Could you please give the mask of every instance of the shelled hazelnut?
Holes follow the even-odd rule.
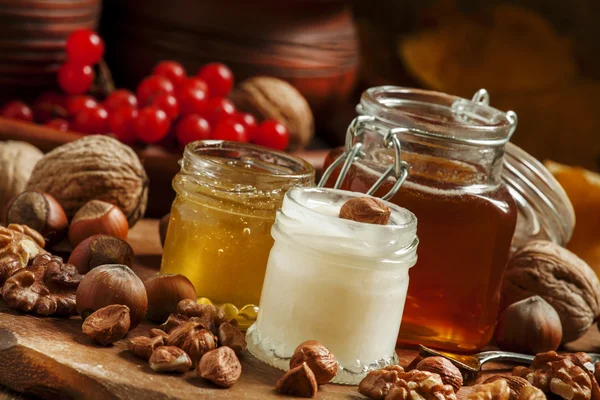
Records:
[[[146,313],[148,302],[145,288],[142,282],[129,267],[117,264],[110,264],[97,267],[88,272],[82,280],[76,292],[76,302],[77,312],[85,319],[92,313],[101,308],[114,304],[120,304],[125,305],[130,308],[131,324],[131,328],[136,327],[142,320]]]
[[[83,322],[82,329],[83,333],[102,345],[109,345],[123,338],[129,330],[130,326],[130,311],[128,307],[124,305],[110,305],[97,310],[93,313]]]
[[[205,354],[201,359],[197,368],[197,372],[199,376],[212,382],[216,385],[224,388],[228,388],[234,385],[239,379],[241,375],[242,369],[241,365],[234,351],[228,347],[220,347]]]
[[[140,336],[130,339],[128,343],[128,350],[132,352],[136,356],[140,358],[145,360],[149,360],[152,354],[157,348],[165,345],[165,338],[160,336],[149,337]]]
[[[5,219],[6,224],[18,224],[25,225],[39,232],[44,238],[47,244],[51,245],[56,243],[63,239],[69,226],[66,214],[62,207],[53,196],[46,193],[35,191],[25,191],[16,196],[8,205],[6,210]]]
[[[197,296],[194,286],[185,276],[178,274],[167,274],[163,275],[155,275],[145,280],[144,283],[148,297],[148,311],[147,315],[148,319],[157,322],[162,322],[166,320],[171,313],[175,312],[180,301],[185,299],[196,300]]]
[[[69,228],[68,235],[69,240],[74,247],[87,238],[99,234],[103,234],[113,236],[125,240],[127,237],[129,227],[125,214],[115,205],[99,200],[92,200],[84,205],[75,215],[72,220]]]
[[[130,245],[125,241],[117,237],[106,235],[94,235],[82,241],[75,247],[70,256],[68,262],[76,266],[80,273],[84,274],[98,266],[110,264],[118,264],[125,265],[129,267],[133,266],[134,252]]]
[[[200,323],[192,322],[188,322],[173,330],[165,341],[168,346],[175,346],[180,348],[188,354],[192,362],[192,367],[195,367],[202,357],[207,353],[217,348],[217,338]]]
[[[315,376],[312,371],[308,366],[306,362],[303,362],[288,371],[284,375],[276,384],[276,390],[280,393],[294,396],[310,398],[314,397],[318,391],[318,384]]]
[[[225,322],[220,325],[218,329],[218,339],[219,345],[228,347],[232,349],[238,356],[242,354],[247,348],[247,344],[245,336],[237,326],[229,322]]]
[[[190,357],[182,350],[173,346],[162,346],[154,350],[149,360],[149,364],[151,369],[157,372],[178,372],[182,373],[190,370],[192,363]]]
[[[341,207],[339,217],[343,219],[347,219],[359,222],[372,224],[385,225],[388,223],[391,215],[391,211],[389,207],[380,200],[370,197],[356,197],[345,202]]]
[[[290,360],[290,368],[293,369],[305,362],[314,374],[317,384],[321,385],[329,382],[336,376],[338,369],[338,365],[337,360],[333,354],[322,344],[313,340],[302,342],[297,348],[296,348]]]

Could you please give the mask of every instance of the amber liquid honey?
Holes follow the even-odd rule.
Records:
[[[507,189],[503,185],[490,191],[467,191],[457,188],[456,179],[470,179],[463,169],[457,175],[451,170],[442,172],[436,171],[434,182],[427,172],[420,174],[416,167],[410,178],[390,201],[413,212],[418,218],[417,233],[419,239],[418,262],[410,271],[410,281],[398,343],[419,344],[455,351],[469,351],[483,348],[491,340],[499,309],[500,291],[516,221],[516,206]],[[380,175],[366,167],[353,164],[341,188],[365,193]],[[393,182],[388,180],[376,194],[380,196],[388,192]],[[444,185],[444,174],[454,182],[450,185]]]

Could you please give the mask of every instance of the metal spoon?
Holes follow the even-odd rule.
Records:
[[[419,344],[419,355],[424,358],[432,356],[440,356],[449,360],[461,370],[465,379],[469,379],[477,376],[481,371],[483,364],[492,361],[510,361],[530,365],[533,361],[535,356],[503,351],[490,351],[482,352],[470,355],[451,353],[434,350]],[[600,361],[600,354],[588,353],[592,358],[594,363]]]

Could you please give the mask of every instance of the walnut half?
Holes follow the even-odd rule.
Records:
[[[39,254],[48,254],[43,248],[45,244],[44,240],[38,232],[24,225],[11,224],[6,228],[0,226],[0,288],[8,278],[18,270],[25,267]]]
[[[61,258],[47,254],[40,254],[34,258],[32,266],[19,270],[7,279],[2,289],[2,297],[9,307],[26,312],[32,312],[42,315],[57,315],[68,316],[76,314],[76,290],[82,278],[75,266],[63,263]]]

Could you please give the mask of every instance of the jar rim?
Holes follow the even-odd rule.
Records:
[[[271,181],[300,180],[312,177],[315,173],[312,165],[305,160],[284,152],[267,148],[262,146],[245,143],[216,140],[205,140],[189,143],[185,148],[183,158],[180,162],[183,167],[186,162],[193,164],[192,168],[194,172],[205,173],[207,168],[218,170],[220,176],[232,174],[241,181],[259,176]],[[235,163],[232,161],[240,161]]]
[[[429,137],[437,137],[464,143],[489,146],[502,145],[509,141],[516,128],[516,120],[511,120],[506,113],[484,103],[440,92],[429,90],[387,85],[370,88],[364,91],[357,109],[359,114],[373,115],[393,125],[398,125],[400,119],[409,128],[412,134]],[[425,112],[424,107],[430,108],[432,112]]]

